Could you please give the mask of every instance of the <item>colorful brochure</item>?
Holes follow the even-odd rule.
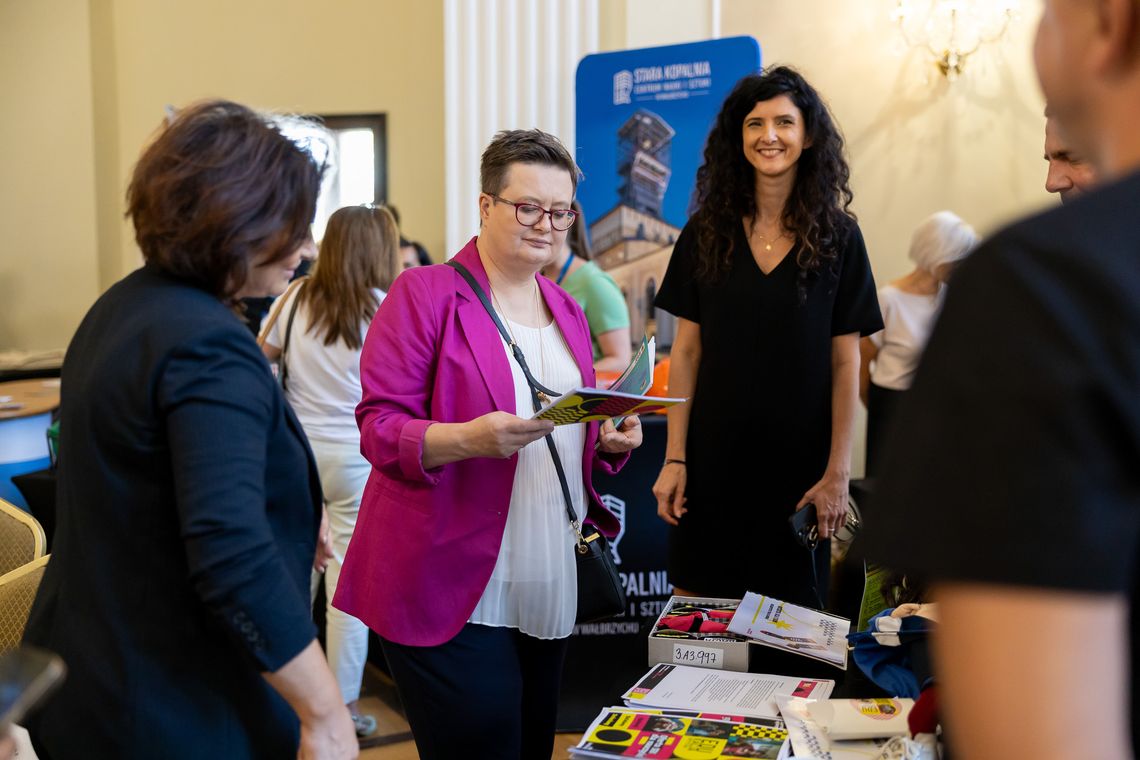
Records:
[[[572,757],[602,758],[625,757],[650,758],[658,760],[717,760],[721,758],[762,758],[766,760],[777,760],[789,734],[779,719],[755,719],[728,721],[659,714],[617,707],[604,709],[587,730],[578,745],[569,750]]]
[[[644,395],[651,386],[655,354],[655,339],[644,340],[628,366],[614,383],[607,389],[591,388],[577,388],[560,396],[539,412],[533,415],[531,419],[548,419],[559,425],[614,418],[615,427],[620,425],[625,416],[656,412],[687,400],[682,398],[665,398]]]
[[[598,421],[638,414],[646,414],[666,409],[671,406],[687,400],[683,398],[667,398],[623,393],[615,391],[592,388],[577,388],[553,400],[551,404],[532,416],[532,419],[543,419],[552,421],[555,425],[572,424],[581,422]]]

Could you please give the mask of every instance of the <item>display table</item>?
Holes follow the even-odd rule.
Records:
[[[0,497],[26,509],[24,498],[11,481],[12,476],[46,468],[50,462],[46,433],[51,421],[51,412],[60,405],[60,379],[54,378],[22,380],[0,383]]]

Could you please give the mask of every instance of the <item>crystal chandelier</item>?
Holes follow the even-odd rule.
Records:
[[[1020,7],[1020,0],[897,0],[892,17],[906,43],[911,46],[925,48],[931,55],[940,72],[950,80],[956,79],[963,69],[967,58],[983,44],[996,41],[1004,35]]]

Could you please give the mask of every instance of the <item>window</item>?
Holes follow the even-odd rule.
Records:
[[[336,171],[326,181],[319,199],[313,227],[314,236],[318,241],[322,238],[328,218],[336,210],[344,206],[370,203],[383,204],[387,199],[386,114],[369,114],[365,115],[329,115],[320,117],[334,137],[337,152]]]

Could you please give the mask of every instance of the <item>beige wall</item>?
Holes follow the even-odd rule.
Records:
[[[297,0],[199,0],[191,4],[172,0],[40,0],[32,3],[0,1],[0,91],[4,92],[0,134],[6,176],[0,198],[0,221],[7,232],[0,268],[0,349],[63,347],[95,296],[141,262],[130,227],[122,220],[123,194],[138,151],[161,119],[165,104],[180,105],[204,97],[225,97],[260,107],[324,114],[382,112],[388,115],[389,199],[400,207],[404,228],[439,258],[443,248],[443,64],[441,3],[394,0],[341,0],[323,5]]]
[[[0,228],[4,233],[0,251],[0,349],[39,350],[62,347],[97,293],[96,214],[94,201],[93,132],[88,5],[70,0],[5,1],[0,3],[0,166]]]
[[[443,180],[442,6],[437,2],[404,2],[400,0],[341,0],[323,5],[301,0],[199,0],[190,4],[173,0],[114,0],[114,27],[119,108],[119,182],[123,185],[141,144],[160,121],[165,104],[180,105],[202,97],[225,97],[260,107],[323,114],[382,112],[388,113],[389,200],[400,208],[404,229],[439,258],[443,243],[441,199]],[[123,270],[138,260],[132,246],[123,245]]]
[[[121,220],[123,191],[138,150],[162,116],[163,105],[220,95],[265,107],[324,113],[382,111],[389,115],[389,198],[400,207],[407,232],[423,241],[438,259],[443,255],[443,3],[394,0],[344,0],[320,6],[298,0],[201,0],[192,4],[167,0],[43,0],[0,3],[0,134],[6,177],[0,196],[0,218],[7,233],[0,269],[0,349],[62,347],[96,294],[139,262],[129,226]],[[911,229],[924,215],[949,207],[983,230],[1049,201],[1043,190],[1041,101],[1032,73],[1028,46],[1039,3],[1031,0],[1003,44],[978,52],[960,81],[948,84],[916,54],[900,55],[887,0],[855,4],[830,0],[720,0],[721,35],[751,34],[761,41],[765,63],[786,62],[799,66],[829,101],[848,139],[858,211],[880,281],[907,271],[906,249]],[[669,44],[711,36],[714,3],[709,0],[602,0],[600,11],[602,49]]]
[[[628,49],[676,44],[706,40],[716,36],[712,27],[713,15],[713,0],[626,0],[622,3],[614,0],[602,0],[603,5],[607,4],[615,6],[625,5],[624,24],[625,31],[623,44],[616,45],[616,49]]]

